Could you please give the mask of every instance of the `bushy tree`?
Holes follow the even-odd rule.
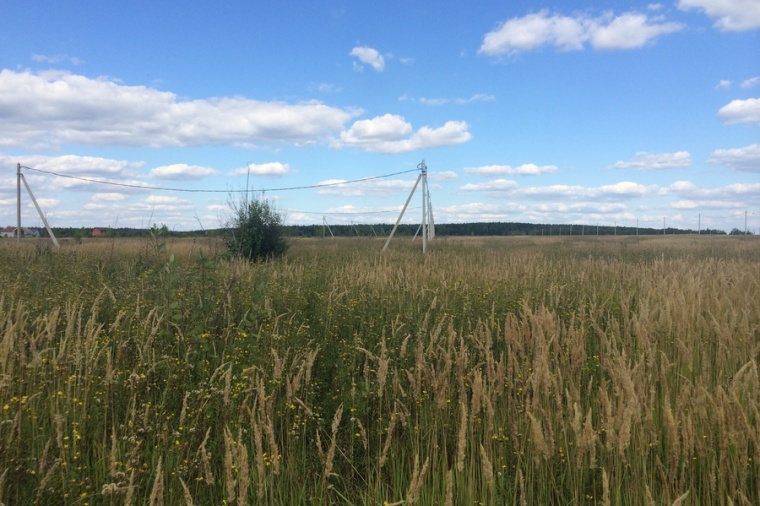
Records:
[[[282,256],[288,249],[287,240],[283,234],[283,218],[276,211],[270,202],[264,199],[246,199],[239,203],[230,202],[232,216],[227,227],[228,233],[225,239],[226,245],[232,256],[243,258],[254,261],[261,261]]]

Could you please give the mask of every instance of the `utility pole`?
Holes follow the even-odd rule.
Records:
[[[57,248],[61,247],[60,246],[41,209],[37,202],[29,185],[25,179],[22,173],[21,178],[28,193],[37,211],[39,216],[43,223],[52,241]]]
[[[427,246],[427,203],[428,205],[427,196],[427,183],[426,178],[427,174],[427,170],[424,159],[423,159],[420,165],[421,174],[419,175],[422,179],[422,220],[421,224],[422,228],[422,251],[425,255]]]
[[[17,244],[21,243],[20,242],[21,234],[21,167],[20,163],[17,163],[17,221],[16,234]]]
[[[427,241],[434,237],[434,226],[432,216],[432,211],[429,196],[429,190],[427,186],[427,168],[424,160],[417,166],[421,171],[411,191],[391,232],[382,249],[382,252],[386,250],[414,194],[418,185],[422,182],[422,197],[423,201],[422,222],[420,226],[423,237],[423,255],[426,251]]]

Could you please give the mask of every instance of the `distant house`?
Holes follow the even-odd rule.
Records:
[[[91,234],[92,237],[101,237],[106,235],[109,229],[107,228],[103,228],[97,227],[92,229]]]
[[[40,233],[39,229],[34,228],[22,227],[22,237],[31,238],[40,238]],[[17,228],[12,226],[3,228],[0,232],[0,237],[7,238],[15,238]]]

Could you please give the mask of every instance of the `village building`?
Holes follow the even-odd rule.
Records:
[[[22,232],[21,236],[25,238],[40,238],[40,230],[36,228],[22,227]],[[13,226],[8,226],[0,230],[0,238],[16,238],[16,233],[17,227]]]

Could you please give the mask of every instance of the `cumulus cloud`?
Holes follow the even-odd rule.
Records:
[[[104,184],[128,185],[132,188],[123,188],[122,191],[132,192],[139,191],[141,187],[149,187],[145,182],[135,179],[136,174],[135,170],[145,165],[142,161],[133,162],[88,156],[66,155],[53,156],[36,154],[28,155],[10,156],[0,152],[0,166],[15,167],[17,163],[35,170],[22,169],[27,179],[35,190],[35,194],[54,193],[66,190],[83,191],[91,191],[98,185]],[[9,180],[4,187],[15,189],[15,177],[12,185]]]
[[[312,143],[325,139],[342,129],[347,121],[359,114],[358,110],[331,107],[318,102],[297,103],[267,102],[241,97],[224,97],[183,101],[174,94],[143,86],[127,86],[105,78],[94,79],[64,72],[16,72],[8,69],[0,71],[0,114],[5,119],[0,124],[0,146],[35,148],[54,147],[66,144],[153,147],[174,147],[216,145],[246,145],[264,142]]]
[[[116,202],[125,200],[129,198],[126,194],[115,192],[110,192],[106,193],[96,193],[92,195],[91,200],[96,201]]]
[[[727,124],[742,123],[760,123],[760,98],[751,98],[746,100],[738,99],[732,101],[718,111],[718,116],[720,120]]]
[[[760,28],[760,3],[755,0],[679,0],[678,5],[679,9],[686,11],[694,9],[704,11],[706,15],[715,20],[714,26],[723,31],[745,31]]]
[[[355,57],[363,64],[370,65],[376,72],[382,72],[385,67],[385,61],[382,55],[376,50],[370,47],[362,46],[358,46],[353,48],[349,54]],[[363,65],[355,62],[354,65],[356,70],[363,70]]]
[[[213,168],[198,166],[183,164],[173,164],[154,168],[150,171],[149,176],[157,179],[168,180],[195,180],[220,173]]]
[[[652,18],[645,14],[631,12],[611,19],[608,23],[604,18],[591,22],[589,30],[590,41],[593,48],[603,50],[634,49],[642,47],[651,42],[661,35],[672,33],[682,30],[685,26],[680,23],[670,22],[663,22],[658,18]]]
[[[489,204],[478,202],[474,202],[464,204],[447,206],[435,209],[436,217],[444,222],[451,223],[474,222],[507,221],[512,217],[514,213],[525,211],[525,206],[513,203],[495,204]]]
[[[708,161],[711,163],[723,165],[737,171],[746,172],[760,173],[760,144],[753,144],[742,148],[730,149],[718,149],[713,152]]]
[[[268,163],[254,164],[249,164],[245,167],[238,168],[230,172],[230,175],[235,176],[247,175],[249,174],[259,176],[280,177],[288,174],[292,172],[289,164],[285,164],[280,162],[266,162]]]
[[[466,184],[460,187],[460,190],[469,192],[473,191],[496,192],[511,191],[516,190],[519,186],[518,182],[502,179],[499,179],[484,183],[472,183]]]
[[[385,153],[401,153],[463,143],[471,139],[467,123],[460,121],[448,121],[443,126],[436,128],[425,126],[414,132],[411,124],[399,115],[387,114],[370,119],[356,121],[348,130],[341,133],[339,138],[333,141],[333,148],[351,147],[365,151]]]
[[[345,197],[361,197],[369,195],[378,196],[386,196],[391,195],[400,191],[409,192],[415,183],[415,180],[372,180],[349,183],[345,180],[338,180],[332,179],[320,182],[319,185],[330,185],[319,189],[318,193],[324,195],[333,195]]]
[[[670,207],[674,209],[695,210],[693,209],[706,210],[724,210],[733,208],[734,209],[743,209],[746,205],[741,202],[724,201],[716,200],[701,200],[697,201],[693,200],[679,200],[672,203]]]
[[[605,185],[597,187],[587,187],[579,185],[556,185],[521,187],[515,181],[499,179],[490,182],[477,184],[467,184],[460,187],[460,191],[481,191],[490,196],[499,197],[506,195],[527,198],[535,200],[574,200],[591,199],[595,201],[614,202],[621,200],[639,198],[657,194],[660,189],[656,186],[647,186],[632,182],[621,182],[610,185]]]
[[[452,181],[458,179],[458,175],[453,171],[428,171],[428,179],[434,181],[439,182],[443,182]]]
[[[689,181],[676,181],[670,185],[669,189],[681,197],[687,199],[702,201],[706,200],[721,201],[727,204],[735,202],[738,199],[755,199],[760,197],[760,183],[739,183],[718,187],[700,187]]]
[[[663,21],[661,17],[635,12],[629,12],[616,16],[608,13],[594,18],[583,15],[572,17],[555,14],[550,14],[546,9],[539,12],[508,20],[484,36],[479,52],[490,56],[509,55],[532,50],[548,45],[563,51],[578,50],[584,49],[587,43],[594,49],[601,50],[635,49],[652,42],[662,35],[679,31],[684,28],[683,24]]]
[[[36,169],[62,174],[81,175],[118,175],[131,168],[138,168],[144,165],[143,162],[131,162],[90,156],[68,155],[51,156],[45,155],[30,155],[10,156],[0,152],[0,165],[14,166],[18,163]]]
[[[672,153],[655,153],[639,152],[630,160],[617,162],[610,168],[619,169],[656,170],[691,167],[692,161],[690,155],[687,151],[680,151]]]
[[[469,167],[462,170],[468,174],[486,176],[511,175],[536,175],[552,173],[558,170],[557,166],[551,165],[538,166],[532,163],[528,163],[516,167],[512,167],[508,165],[492,165],[476,167]]]

